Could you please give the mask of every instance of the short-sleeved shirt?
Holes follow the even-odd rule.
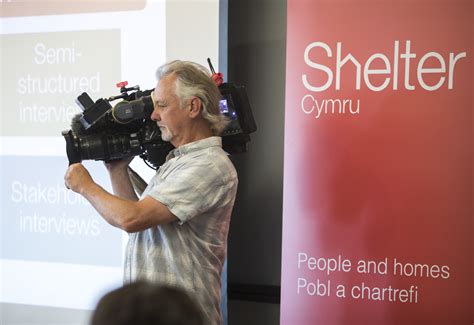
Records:
[[[170,152],[165,163],[161,166],[144,191],[142,197],[149,196],[164,204],[179,219],[170,223],[150,228],[140,232],[130,234],[125,256],[124,273],[124,282],[126,283],[140,279],[181,287],[188,291],[202,307],[208,324],[221,324],[220,304],[221,274],[227,251],[227,239],[231,214],[235,199],[238,181],[235,169],[227,154],[222,148],[221,137],[210,137],[177,148]]]

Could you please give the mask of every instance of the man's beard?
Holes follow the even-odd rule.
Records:
[[[171,141],[174,136],[172,132],[166,127],[165,126],[161,126],[160,129],[161,133],[161,137],[163,141],[167,142]]]

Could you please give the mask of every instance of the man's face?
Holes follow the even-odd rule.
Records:
[[[157,84],[152,94],[152,98],[154,105],[154,109],[151,115],[151,119],[156,122],[160,129],[163,141],[167,141],[172,143],[176,147],[180,145],[181,138],[181,134],[185,124],[184,123],[187,119],[187,111],[181,107],[179,99],[175,93],[175,84],[176,76],[172,75],[168,75],[160,80]]]

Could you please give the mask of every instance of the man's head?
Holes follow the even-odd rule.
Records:
[[[221,97],[219,90],[209,73],[203,66],[192,62],[182,61],[173,61],[160,67],[157,71],[157,76],[158,82],[152,95],[153,100],[155,105],[155,109],[151,116],[153,120],[157,121],[162,133],[163,140],[180,143],[178,138],[183,134],[191,132],[200,123],[206,127],[211,135],[219,135],[228,123],[228,120],[220,113],[219,106],[219,101]],[[176,111],[176,108],[180,108],[181,112]]]
[[[171,325],[203,325],[203,318],[202,313],[196,302],[184,291],[174,287],[159,285],[155,283],[141,282],[134,282],[112,291],[103,296],[99,301],[91,319],[91,325],[148,325],[152,324]]]

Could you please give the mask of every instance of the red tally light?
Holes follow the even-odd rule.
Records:
[[[218,87],[219,86],[223,83],[223,74],[219,72],[217,73],[213,73],[212,78]]]
[[[128,85],[128,81],[123,81],[116,84],[117,89],[118,88],[122,88],[127,86]]]

